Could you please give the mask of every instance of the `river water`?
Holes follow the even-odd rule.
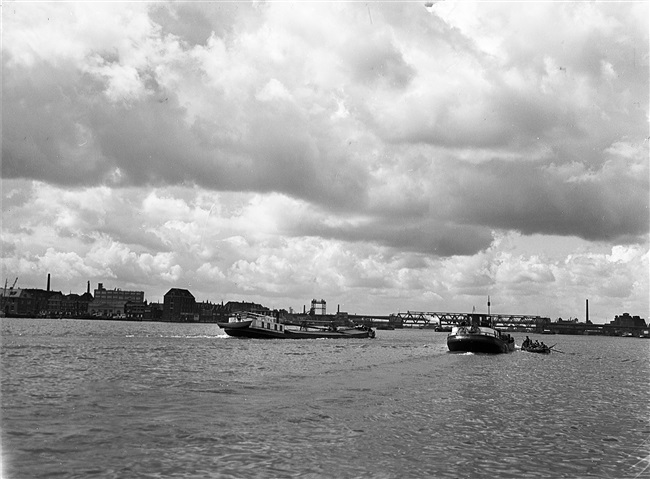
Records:
[[[214,324],[12,319],[1,320],[2,478],[278,478],[287,477],[376,478],[419,477],[448,478],[650,478],[650,341],[642,339],[583,336],[534,336],[564,352],[545,355],[522,352],[496,356],[448,353],[445,334],[426,330],[378,331],[375,340],[253,340],[229,338]],[[518,346],[525,335],[515,333]]]

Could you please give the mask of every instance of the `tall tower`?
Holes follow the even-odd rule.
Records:
[[[313,313],[311,314],[326,315],[326,302],[324,299],[318,300],[316,299],[312,299],[311,306],[311,310]]]
[[[589,323],[589,306],[588,299],[586,299],[586,323]]]
[[[50,273],[48,273],[47,278],[47,290],[49,293],[50,289]]]

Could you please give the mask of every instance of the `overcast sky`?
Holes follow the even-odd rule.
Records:
[[[328,312],[383,314],[411,311],[485,311],[488,294],[494,313],[584,318],[586,298],[594,322],[605,322],[624,312],[649,317],[649,169],[648,2],[476,2],[449,0],[439,2],[156,2],[4,3],[2,10],[2,274],[11,286],[45,288],[49,272],[55,291],[83,293],[87,285],[145,291],[146,300],[158,302],[171,287],[188,288],[199,301],[254,301],[269,307],[300,310],[314,298],[327,300]]]

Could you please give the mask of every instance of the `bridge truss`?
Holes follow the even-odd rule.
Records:
[[[446,327],[458,325],[462,322],[469,323],[472,313],[434,312],[426,312],[408,311],[404,313],[394,313],[389,316],[389,323],[406,327],[432,327],[438,325],[441,327]],[[490,316],[494,325],[498,328],[508,329],[531,328],[538,329],[550,323],[550,318],[530,315],[517,315],[491,314]]]

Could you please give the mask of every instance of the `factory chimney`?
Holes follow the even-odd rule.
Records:
[[[87,293],[90,294],[90,281],[88,281],[87,284]]]
[[[589,306],[588,299],[586,299],[586,322],[588,325],[589,321]]]
[[[47,278],[47,292],[51,291],[50,290],[50,273],[48,273]]]

